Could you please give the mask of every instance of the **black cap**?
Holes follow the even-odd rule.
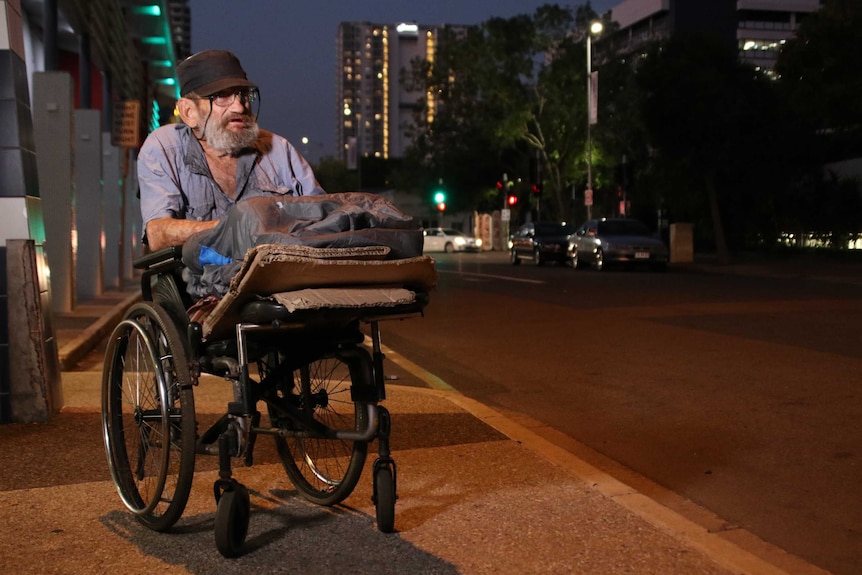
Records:
[[[192,92],[200,96],[206,97],[226,89],[236,87],[258,87],[248,80],[238,58],[232,52],[221,50],[206,50],[188,57],[178,65],[176,71],[180,86],[180,96],[185,96]]]

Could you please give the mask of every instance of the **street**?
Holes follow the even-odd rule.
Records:
[[[858,339],[862,302],[858,281],[742,276],[673,270],[665,274],[622,270],[599,272],[556,266],[510,265],[503,254],[435,254],[441,281],[423,320],[384,324],[384,343],[460,392],[528,424],[531,420],[555,429],[557,443],[673,509],[715,529],[757,537],[838,575],[862,572],[862,501],[860,497],[862,440],[858,431],[862,402],[858,392],[862,362]]]

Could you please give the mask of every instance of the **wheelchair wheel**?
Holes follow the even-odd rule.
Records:
[[[351,400],[351,387],[373,386],[371,357],[363,348],[351,348],[326,355],[295,370],[280,392],[290,401],[297,404],[305,417],[313,419],[314,425],[307,425],[311,436],[276,437],[276,448],[288,476],[303,498],[320,505],[329,506],[339,503],[352,493],[362,472],[367,452],[367,441],[350,441],[324,436],[317,427],[322,424],[328,430],[355,430],[365,428],[368,417],[366,403]],[[297,431],[298,423],[278,416],[270,405],[270,417],[274,424]]]
[[[102,387],[102,427],[108,462],[113,479],[122,500],[144,525],[158,531],[167,530],[180,518],[189,496],[194,470],[196,422],[191,378],[183,340],[167,312],[160,306],[151,302],[141,302],[131,307],[123,320],[113,331],[106,351]]]
[[[250,516],[250,499],[248,491],[243,485],[235,483],[232,488],[223,493],[218,502],[214,525],[214,532],[216,547],[223,557],[231,558],[239,556],[242,552],[243,547],[248,531]]]
[[[396,494],[393,470],[385,464],[380,466],[375,466],[374,485],[374,500],[378,530],[384,533],[392,533],[394,530],[395,518],[395,508]]]

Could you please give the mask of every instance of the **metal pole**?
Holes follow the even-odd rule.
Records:
[[[92,84],[90,36],[86,33],[80,35],[79,44],[79,108],[84,109],[92,109]]]
[[[502,251],[507,251],[507,245],[510,226],[510,221],[502,221],[502,214],[501,217],[501,239]],[[503,191],[502,189],[503,203],[503,210],[509,210],[510,216],[511,219],[511,210],[508,206],[507,202],[508,194],[508,174],[503,172],[502,177]]]
[[[588,193],[592,191],[592,152],[591,129],[592,99],[592,91],[591,78],[592,72],[591,67],[591,36],[588,30],[586,47],[587,49],[587,104],[588,108],[587,113],[588,167],[588,172],[587,187]],[[587,205],[587,220],[591,220],[591,205]]]
[[[58,32],[57,28],[58,24],[58,0],[46,0],[44,4],[43,23],[44,65],[45,71],[57,71],[58,67]]]

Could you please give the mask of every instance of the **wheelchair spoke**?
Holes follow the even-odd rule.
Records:
[[[269,402],[270,419],[274,425],[292,432],[286,436],[276,438],[276,445],[285,470],[301,494],[309,500],[322,505],[332,505],[341,501],[352,492],[364,464],[367,447],[365,442],[335,439],[335,431],[354,431],[367,425],[367,415],[364,404],[354,402],[351,393],[351,386],[366,385],[370,379],[370,356],[359,354],[352,367],[343,359],[340,350],[330,355],[324,355],[288,373],[280,374],[274,360],[263,366],[263,377],[269,374],[278,374],[282,379],[274,384],[278,390],[278,398]],[[354,352],[345,352],[352,358]]]

